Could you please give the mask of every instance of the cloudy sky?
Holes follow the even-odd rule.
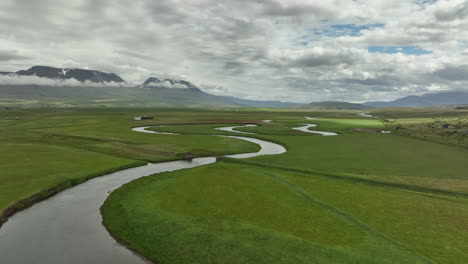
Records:
[[[357,102],[371,100],[389,100],[408,95],[439,91],[468,89],[468,0],[329,0],[325,1],[309,0],[156,0],[2,0],[0,11],[0,71],[15,71],[37,65],[93,69],[116,73],[129,82],[141,82],[149,76],[177,76],[192,82],[208,92],[252,99],[306,102],[328,100],[341,100]]]

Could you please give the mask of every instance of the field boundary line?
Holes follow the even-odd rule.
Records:
[[[269,173],[261,173],[264,175],[272,178],[282,185],[284,185],[293,192],[303,197],[316,206],[321,208],[336,217],[355,226],[365,232],[375,237],[383,240],[393,245],[411,253],[418,257],[422,260],[427,263],[435,263],[423,255],[410,249],[396,241],[388,237],[382,233],[372,228],[351,214],[336,207],[335,207],[316,198],[297,184],[281,176],[274,175]]]
[[[286,171],[294,172],[304,174],[312,174],[318,177],[333,179],[357,183],[360,183],[378,187],[396,189],[410,191],[440,195],[452,196],[457,197],[468,198],[468,193],[445,190],[434,188],[398,183],[384,182],[376,180],[359,178],[331,173],[327,172],[313,171],[303,170],[266,164],[250,161],[239,160],[223,157],[219,157],[219,159],[230,162],[247,164],[262,167],[276,169]]]

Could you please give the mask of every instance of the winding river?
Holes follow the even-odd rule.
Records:
[[[300,127],[292,128],[292,129],[304,132],[311,133],[319,134],[325,136],[335,136],[339,134],[332,132],[321,131],[309,130],[309,128],[313,127],[317,127],[317,124],[302,124],[304,125]]]
[[[176,133],[166,132],[160,132],[151,130],[147,130],[147,128],[160,127],[167,127],[163,125],[157,125],[159,126],[154,126],[138,127],[132,128],[133,131],[145,133],[160,134],[173,135],[177,135]]]
[[[27,263],[72,264],[112,263],[114,264],[145,263],[144,260],[116,242],[109,234],[102,224],[102,219],[99,209],[104,202],[110,192],[129,182],[138,178],[158,173],[196,167],[217,162],[214,157],[195,158],[191,161],[176,161],[157,163],[149,163],[145,166],[127,169],[101,176],[66,190],[48,199],[38,203],[12,216],[0,229],[0,263],[5,264]],[[241,136],[213,135],[213,136],[234,138],[251,142],[260,145],[261,150],[254,153],[235,154],[225,156],[232,158],[247,158],[265,155],[283,154],[286,150],[283,146],[263,140]],[[310,133],[316,133],[328,136],[337,134],[332,132],[316,131],[307,130],[317,124],[303,124],[305,125],[294,129]],[[243,134],[256,134],[248,132],[237,131],[236,128],[257,126],[253,124],[240,126],[222,127],[215,129]],[[146,133],[178,135],[174,133],[152,131],[147,128],[160,126],[133,127],[133,131]],[[315,119],[310,117],[306,119]]]
[[[244,127],[255,127],[258,125],[254,124],[245,124],[247,125],[237,126],[226,127],[214,128],[218,130],[232,132],[244,134],[255,134],[255,133],[239,131],[233,129]]]
[[[313,130],[309,130],[309,128],[315,127],[319,126],[316,124],[301,124],[304,126],[298,127],[292,128],[292,129],[304,132],[309,133],[319,134],[323,136],[333,136],[340,135],[334,132],[319,131]],[[309,120],[313,120],[318,118],[305,116],[306,119]]]
[[[374,117],[374,116],[368,113],[364,113],[366,112],[362,113],[360,113],[356,114],[364,117]]]
[[[195,167],[216,162],[216,158],[210,157],[192,159],[192,161],[177,161],[157,163],[150,163],[144,166],[123,170],[92,179],[84,183],[68,189],[48,199],[38,203],[14,215],[0,229],[0,264],[46,263],[51,264],[88,264],[101,263],[124,264],[145,263],[145,261],[117,243],[109,234],[102,224],[102,219],[99,209],[104,202],[110,192],[135,179],[157,173]],[[280,145],[262,140],[239,136],[221,136],[240,139],[261,145],[260,152],[230,155],[226,157],[237,158],[246,158],[264,155],[271,155],[284,153],[286,149]],[[165,133],[146,130],[147,126],[132,129],[138,132],[161,134]],[[232,132],[237,132],[231,128]]]

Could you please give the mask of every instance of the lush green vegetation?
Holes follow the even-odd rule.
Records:
[[[102,209],[108,229],[135,249],[154,260],[166,263],[329,263],[460,263],[466,258],[468,231],[465,220],[468,215],[468,200],[464,199],[421,194],[329,179],[315,175],[248,165],[244,163],[221,162],[217,164],[189,170],[163,174],[156,177],[146,177],[126,185],[111,195]]]
[[[463,190],[468,193],[468,180],[466,172],[468,156],[468,152],[448,146],[389,134],[360,134],[342,135],[334,137],[322,137],[318,136],[301,138],[293,137],[274,137],[275,141],[285,142],[289,152],[279,156],[265,156],[253,158],[252,162],[282,167],[286,168],[331,174],[346,175],[353,177],[374,179],[384,181],[413,183],[431,187],[453,190]]]
[[[260,123],[259,127],[238,128],[239,131],[260,133],[248,136],[261,138],[281,143],[288,148],[288,152],[282,155],[258,157],[250,160],[250,162],[298,170],[321,173],[339,177],[348,177],[381,182],[425,187],[426,188],[468,193],[468,182],[466,178],[466,168],[465,162],[468,158],[468,152],[442,144],[427,142],[399,135],[379,133],[379,129],[386,129],[379,120],[374,118],[362,119],[345,119],[341,118],[308,120],[304,123],[315,123],[319,125],[315,130],[333,131],[343,133],[337,137],[324,137],[290,129],[298,126],[298,122],[305,121],[294,116],[291,120],[276,121],[269,123]],[[213,129],[221,125],[211,124],[207,125],[190,125],[170,126],[154,129],[159,131],[187,133],[209,134],[214,130],[214,133],[226,133]],[[378,133],[363,133],[357,132],[354,128],[376,128]]]
[[[441,136],[437,133],[449,131],[463,131],[465,110],[437,109],[395,109],[373,110],[374,118],[360,117],[357,111],[322,110],[246,109],[219,110],[150,109],[0,109],[0,160],[0,211],[18,201],[57,186],[64,188],[116,169],[152,162],[177,159],[189,152],[199,156],[229,154],[257,151],[257,145],[235,139],[209,136],[213,134],[241,135],[213,129],[219,127],[256,123],[257,127],[237,128],[241,131],[258,133],[250,136],[283,144],[287,149],[287,153],[242,160],[223,159],[216,164],[144,177],[128,184],[113,192],[102,208],[105,224],[113,235],[150,259],[163,263],[463,263],[468,257],[468,179],[466,174],[468,151],[453,134]],[[308,123],[319,124],[314,130],[339,132],[340,136],[326,137],[291,129]],[[180,133],[184,135],[159,135],[134,132],[132,126],[168,125],[153,130]],[[442,120],[458,127],[448,130],[432,127]],[[133,121],[133,115],[155,116],[153,120]],[[392,130],[392,134],[381,134],[379,130]],[[305,116],[319,118],[308,121]]]
[[[413,253],[343,212],[317,200],[310,194],[297,185],[291,183],[284,176],[298,176],[294,173],[289,173],[241,164],[231,164],[223,162],[215,165],[163,174],[156,177],[146,177],[126,185],[111,194],[102,210],[107,228],[131,247],[153,260],[163,263],[376,263],[376,259],[381,263],[425,263],[423,258],[416,253]],[[327,188],[333,188],[332,182]]]
[[[130,166],[143,165],[144,163],[127,159],[115,157],[77,149],[51,145],[31,144],[1,144],[0,161],[0,212],[10,206],[15,202],[61,184],[65,187],[78,183],[95,176],[104,174],[108,172]]]
[[[130,127],[161,122],[162,118],[145,122],[134,122],[133,115],[139,114],[141,110],[121,109],[2,109],[0,113],[0,196],[0,217],[6,208],[24,199],[35,196],[34,200],[50,195],[62,189],[79,183],[87,179],[129,166],[143,165],[148,161],[155,162],[182,158],[184,153],[190,152],[196,155],[208,155],[231,154],[256,151],[259,147],[254,144],[235,139],[205,136],[177,136],[163,135],[159,136],[131,131]],[[189,122],[193,122],[194,111],[188,112],[172,110],[152,110],[151,115],[164,115],[164,122],[185,122],[187,117],[192,118]],[[23,202],[16,204],[14,211],[34,201]],[[209,112],[200,110],[198,116],[212,116]]]
[[[371,119],[367,118],[350,118],[344,119],[332,118],[334,119],[328,118],[319,118],[314,120],[309,120],[314,123],[318,124],[317,130],[330,131],[340,132],[345,133],[349,131],[354,128],[367,128],[384,129],[385,127],[382,122],[378,119],[372,118]]]
[[[292,130],[292,128],[301,126],[305,124],[313,123],[319,125],[313,129],[315,130],[324,131],[330,131],[342,133],[355,133],[354,128],[372,128],[378,131],[378,129],[386,129],[381,120],[375,119],[351,118],[319,118],[311,120],[307,120],[304,116],[296,116],[298,115],[286,116],[283,115],[270,122],[264,122],[261,120],[238,120],[240,123],[222,124],[201,124],[193,125],[189,124],[179,125],[174,125],[163,127],[152,128],[152,130],[162,132],[169,132],[187,134],[227,134],[238,135],[240,134],[216,130],[214,129],[223,126],[238,126],[244,124],[254,123],[259,125],[255,127],[236,128],[237,131],[256,133],[262,135],[283,135],[306,136],[311,136],[310,134],[295,130]],[[250,136],[257,137],[254,135],[248,135]]]
[[[468,225],[464,220],[468,215],[468,179],[466,175],[468,151],[452,146],[404,136],[393,130],[394,134],[383,134],[378,131],[395,127],[377,118],[357,117],[355,112],[332,112],[325,118],[316,113],[267,111],[264,118],[253,116],[248,119],[274,119],[272,123],[259,123],[258,127],[241,128],[237,130],[259,133],[251,136],[281,143],[289,150],[281,155],[263,156],[240,161],[224,160],[219,163],[198,168],[150,176],[129,183],[113,193],[102,208],[106,227],[117,237],[150,259],[164,263],[462,263],[467,257]],[[158,131],[205,134],[212,133],[217,124],[170,126],[154,129]],[[290,130],[302,123],[317,123],[315,130],[340,132],[340,136],[326,137]],[[304,116],[321,117],[315,120],[306,120]],[[409,115],[403,114],[399,122],[409,119]],[[428,115],[425,109],[415,115]],[[234,125],[253,122],[229,122]]]

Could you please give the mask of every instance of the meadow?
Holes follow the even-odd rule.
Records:
[[[256,166],[236,161],[223,161],[213,165],[140,179],[128,184],[111,194],[102,209],[106,227],[135,250],[155,261],[163,263],[462,263],[466,259],[468,232],[465,219],[468,215],[468,200],[458,198],[424,194],[325,178],[315,174],[294,172]]]
[[[144,165],[148,162],[156,162],[180,159],[187,153],[192,153],[194,157],[257,151],[259,147],[254,144],[231,138],[215,138],[207,136],[188,136],[182,137],[167,135],[155,136],[131,131],[131,127],[150,123],[133,121],[133,116],[139,114],[141,110],[95,109],[2,109],[0,113],[0,170],[0,223],[6,221],[8,216],[21,209],[50,196],[66,188],[80,183],[91,178],[125,168]],[[167,109],[166,118],[174,122],[184,122],[184,115]],[[157,119],[149,122],[158,124],[161,120]],[[165,112],[157,111],[158,115]]]
[[[271,123],[258,123],[258,127],[238,128],[239,131],[259,133],[253,136],[283,144],[289,150],[282,155],[262,156],[245,160],[222,159],[217,164],[142,178],[125,185],[111,195],[103,207],[104,224],[112,234],[135,250],[156,262],[169,263],[463,263],[467,256],[468,226],[464,220],[468,214],[468,180],[466,175],[468,152],[450,144],[404,136],[393,130],[394,134],[372,133],[371,128],[378,131],[393,128],[378,118],[356,118],[355,113],[343,113],[341,117],[335,112],[333,117],[322,118],[316,113],[289,113],[276,116]],[[153,129],[159,131],[204,134],[215,133],[216,124],[166,126]],[[327,137],[290,130],[300,123],[317,123],[316,130],[339,132],[339,136]],[[397,121],[406,122],[410,117],[405,114]],[[320,117],[314,120],[305,120],[304,116]]]
[[[384,123],[390,128],[394,130],[396,134],[407,137],[411,137],[427,141],[435,142],[461,148],[468,148],[468,115],[465,109],[454,109],[440,108],[438,109],[430,108],[428,109],[420,109],[412,113],[407,109],[392,109],[380,110],[375,112],[385,118]]]
[[[421,132],[417,127],[439,119],[458,120],[468,112],[449,109],[395,109],[373,110],[374,118],[360,117],[357,111],[304,109],[174,109],[14,109],[0,110],[0,142],[2,163],[0,173],[0,211],[38,193],[46,192],[55,186],[67,187],[120,168],[183,158],[187,152],[198,156],[219,155],[258,151],[258,145],[231,138],[214,137],[209,135],[241,135],[214,129],[218,127],[251,124],[259,126],[236,129],[257,134],[242,135],[276,142],[286,147],[287,153],[240,160],[222,158],[216,163],[195,168],[157,174],[133,181],[112,192],[101,209],[105,226],[113,236],[126,245],[156,263],[463,263],[468,257],[468,183],[467,167],[468,150],[456,141],[438,139],[441,129],[428,129]],[[336,132],[338,136],[322,136],[291,129],[309,123],[317,124],[316,130]],[[178,133],[182,135],[147,134],[131,131],[132,126],[166,125],[151,130]],[[154,120],[132,121],[133,115],[155,116]],[[392,134],[382,134],[380,130],[391,130]],[[305,116],[318,118],[309,121]]]

